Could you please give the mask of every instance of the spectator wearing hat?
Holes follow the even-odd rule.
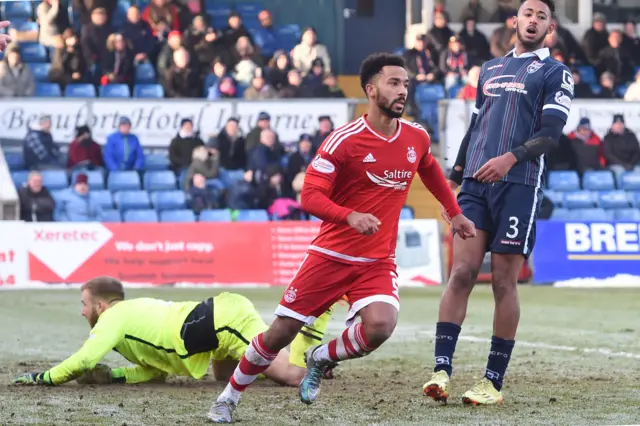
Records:
[[[180,128],[177,135],[171,140],[169,147],[169,156],[170,166],[176,173],[188,168],[191,163],[194,150],[198,147],[203,147],[204,143],[197,133],[194,132],[192,119],[186,118],[181,120]]]
[[[102,151],[100,145],[93,140],[92,137],[91,131],[88,126],[84,125],[76,128],[76,136],[69,146],[68,151],[68,160],[67,167],[71,169],[79,167],[84,167],[91,169],[104,166]]]
[[[144,163],[144,153],[140,142],[137,136],[131,133],[131,121],[125,116],[119,118],[119,126],[117,131],[108,136],[103,151],[103,157],[106,167],[109,171],[128,170],[142,170]]]
[[[319,148],[322,143],[329,135],[334,129],[334,124],[330,116],[326,115],[323,115],[318,117],[319,128],[312,137],[312,150],[314,154]]]
[[[467,74],[470,62],[468,57],[460,40],[457,36],[452,36],[449,41],[447,49],[441,53],[440,60],[440,69],[445,75],[445,88],[448,89],[459,84],[466,79]]]
[[[228,170],[245,170],[247,167],[247,153],[245,149],[245,140],[241,133],[238,119],[233,117],[227,121],[224,128],[216,137],[209,140],[207,146],[211,149],[217,151],[218,157],[220,162],[220,166]]]
[[[99,204],[92,201],[89,196],[89,191],[88,178],[86,174],[80,172],[76,177],[72,187],[63,192],[59,198],[56,207],[58,221],[83,222],[98,221],[100,218],[101,209]]]
[[[604,138],[603,146],[604,156],[608,166],[620,169],[621,168],[627,171],[633,170],[640,162],[640,144],[635,134],[626,127],[623,114],[615,114],[613,118],[613,123],[608,133]]]
[[[285,174],[286,182],[293,182],[297,174],[301,172],[305,172],[306,169],[311,162],[313,158],[314,153],[312,139],[310,135],[305,133],[301,135],[298,144],[298,150],[290,155]]]
[[[53,215],[55,207],[55,203],[49,191],[43,184],[40,172],[32,170],[29,174],[26,184],[18,190],[18,194],[20,202],[20,219],[29,222],[49,222],[53,221]]]
[[[38,170],[55,168],[59,168],[59,149],[55,143],[51,134],[51,117],[47,115],[40,116],[38,125],[28,131],[23,146],[23,156],[25,161],[25,165],[28,170]]]
[[[582,48],[585,55],[590,64],[597,67],[599,63],[600,52],[609,46],[609,33],[606,28],[606,18],[604,14],[598,12],[593,14],[593,18],[592,27],[584,33],[582,44]]]
[[[324,67],[327,72],[331,71],[331,60],[326,46],[318,43],[318,38],[316,30],[312,27],[307,27],[302,34],[301,42],[295,46],[291,53],[292,61],[295,68],[299,70],[302,76],[306,76],[311,70],[314,59],[322,59],[323,61]]]
[[[260,137],[262,130],[267,129],[271,129],[271,117],[268,113],[263,111],[259,113],[258,118],[256,125],[248,134],[246,138],[245,147],[248,157],[254,148],[260,145]],[[275,136],[275,146],[283,152],[277,133],[274,132]]]
[[[576,170],[582,175],[585,171],[592,170],[598,170],[604,167],[606,163],[603,151],[602,141],[598,135],[592,130],[589,118],[584,117],[580,119],[577,129],[567,135],[569,139],[574,163],[572,169]]]
[[[181,47],[184,47],[182,39],[182,34],[178,31],[171,31],[168,35],[166,44],[162,48],[158,56],[157,67],[157,73],[159,81],[163,84],[165,83],[170,69],[171,69],[174,63],[173,58],[174,52]]]

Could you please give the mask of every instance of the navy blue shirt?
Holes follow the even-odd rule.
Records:
[[[565,65],[552,58],[547,47],[515,57],[515,50],[503,57],[493,59],[483,64],[480,76],[475,107],[473,111],[477,115],[469,143],[464,171],[464,178],[469,178],[489,160],[511,151],[529,140],[540,128],[543,115],[552,115],[562,119],[566,124],[574,94],[574,85],[571,72]],[[523,162],[515,165],[502,180],[509,182],[541,187],[545,167],[544,155],[535,160]]]

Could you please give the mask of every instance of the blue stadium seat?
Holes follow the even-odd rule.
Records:
[[[95,87],[91,84],[85,83],[73,83],[67,85],[65,89],[65,97],[72,98],[96,98],[96,91]]]
[[[21,23],[18,27],[18,31],[23,32],[38,32],[39,30],[39,26],[37,22],[27,21]]]
[[[35,87],[35,91],[34,96],[37,97],[51,97],[58,98],[62,96],[62,92],[60,86],[56,83],[49,83],[37,82]]]
[[[215,189],[219,191],[223,191],[226,187],[223,181],[217,178],[213,178],[215,179],[208,179],[206,182],[207,189],[208,188],[212,189],[211,188]]]
[[[227,19],[232,10],[231,3],[230,1],[210,0],[205,0],[205,7],[206,11],[212,18]]]
[[[575,191],[580,189],[580,181],[578,173],[574,171],[549,171],[549,189],[560,191]]]
[[[51,190],[50,193],[57,206],[59,206],[63,197],[67,193],[67,189],[60,189],[56,190]]]
[[[590,65],[583,65],[577,67],[578,70],[581,77],[581,82],[588,84],[597,84],[598,81],[595,69]]]
[[[22,171],[17,171],[11,172],[12,179],[16,187],[18,188],[24,185],[27,181],[29,172],[24,170]]]
[[[45,47],[36,42],[25,42],[20,44],[20,51],[22,56],[23,62],[28,63],[48,62],[48,58],[47,51]]]
[[[104,86],[100,86],[99,91],[99,96],[103,98],[127,98],[131,97],[129,86],[125,84],[109,84]]]
[[[553,190],[549,190],[549,189],[544,191],[544,195],[548,198],[550,199],[554,206],[561,206],[563,203],[563,194],[564,193]]]
[[[176,177],[173,172],[168,170],[162,171],[150,171],[144,174],[144,188],[149,191],[164,190],[171,190],[176,189]]]
[[[1,11],[3,18],[9,20],[24,19],[28,19],[32,18],[33,14],[33,9],[31,1],[3,1]]]
[[[582,209],[577,209],[572,212],[572,219],[576,220],[587,221],[613,221],[614,216],[612,211],[607,211],[601,208],[584,208]]]
[[[263,10],[264,8],[261,2],[244,1],[236,4],[236,9],[239,14],[243,17],[243,20],[250,20],[250,17],[257,21],[257,16],[259,12]]]
[[[628,191],[640,191],[640,172],[632,171],[634,172],[628,172],[622,173],[620,178],[621,188]]]
[[[164,98],[164,90],[162,86],[158,84],[136,84],[134,87],[134,98],[151,98],[153,99]]]
[[[268,214],[265,210],[257,209],[247,209],[245,210],[239,210],[236,221],[241,222],[265,222],[269,220]]]
[[[148,193],[143,190],[126,190],[122,191],[119,191],[114,194],[114,200],[117,207],[120,211],[140,209],[147,209],[151,208],[151,202]]]
[[[209,88],[213,86],[218,84],[219,80],[217,76],[213,73],[209,73],[206,77],[204,82],[203,89],[203,96],[208,96],[209,90]]]
[[[200,213],[199,218],[199,222],[231,222],[232,220],[231,214],[229,210],[225,209],[216,209],[212,210],[205,210]]]
[[[89,198],[95,203],[99,205],[104,209],[113,209],[114,204],[112,195],[110,191],[106,190],[95,190],[91,189],[89,193]]]
[[[453,86],[448,89],[448,97],[453,99],[457,97],[459,93],[463,86],[458,84]]]
[[[123,216],[124,218],[124,222],[135,223],[154,223],[158,222],[158,216],[156,210],[146,209],[135,209],[126,211]]]
[[[21,170],[25,170],[25,164],[23,154],[20,152],[5,152],[5,159],[10,170],[14,171]]]
[[[614,210],[614,216],[615,220],[620,221],[640,221],[640,209],[636,208],[623,208]]]
[[[99,217],[101,222],[110,223],[119,223],[123,220],[122,219],[120,211],[113,209],[109,209],[105,210],[102,210]]]
[[[231,170],[221,169],[219,177],[224,184],[228,188],[234,186],[235,184],[244,180],[244,170],[240,169],[236,170]]]
[[[194,212],[188,209],[182,209],[180,210],[168,210],[160,212],[160,221],[163,222],[184,223],[188,223],[195,222],[196,218]]]
[[[78,174],[82,173],[87,175],[89,185],[92,190],[97,189],[105,189],[105,184],[104,173],[100,170],[74,170],[73,174],[72,172],[71,182],[75,182],[75,179]]]
[[[166,210],[185,209],[186,205],[185,192],[178,190],[170,190],[168,191],[156,191],[151,193],[151,200],[154,207],[158,210]]]
[[[446,97],[444,86],[440,84],[429,84],[424,83],[417,85],[415,94],[416,102],[420,103],[420,104],[428,102],[436,102]]]
[[[35,82],[48,82],[51,65],[50,63],[27,63],[26,65],[28,66],[34,76]]]
[[[601,170],[603,171],[586,171],[583,176],[582,183],[584,189],[587,190],[598,191],[615,190],[615,179],[613,173],[610,171]]]
[[[583,190],[579,191],[566,192],[564,195],[563,204],[566,208],[572,209],[587,208],[595,206],[595,201],[592,192]]]
[[[44,170],[40,172],[42,176],[43,184],[45,186],[50,190],[63,189],[69,187],[69,182],[68,177],[66,171],[62,170]]]
[[[632,206],[639,208],[640,208],[640,191],[630,191],[632,192],[628,192],[628,197],[630,202]]]
[[[407,220],[414,219],[414,215],[412,210],[411,209],[407,207],[403,207],[400,214],[400,219],[403,220]]]
[[[155,84],[157,81],[156,73],[154,68],[152,64],[148,63],[142,63],[137,65],[135,69],[135,84]]]
[[[114,171],[109,173],[107,184],[107,188],[112,191],[131,190],[137,190],[141,188],[140,178],[139,174],[135,171]]]
[[[168,170],[169,168],[169,161],[167,155],[163,154],[149,154],[145,156],[145,161],[144,166],[145,170],[149,171],[153,171]]]
[[[550,220],[557,221],[568,221],[573,219],[573,211],[569,210],[565,208],[554,208],[551,215]]]
[[[277,27],[275,31],[276,32],[277,48],[282,49],[289,51],[300,41],[301,37],[301,30],[299,25],[295,24],[288,24]]]
[[[236,87],[236,97],[238,98],[242,98],[244,93],[249,86],[245,84],[242,84],[238,83]]]
[[[627,90],[631,83],[632,82],[627,82],[620,85],[620,86],[615,89],[615,93],[621,98],[624,98],[624,96]]]
[[[626,192],[622,190],[613,190],[611,191],[603,191],[598,193],[597,198],[597,203],[599,207],[606,209],[617,209],[630,207],[630,202],[628,196]]]

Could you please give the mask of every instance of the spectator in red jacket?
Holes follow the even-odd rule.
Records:
[[[102,151],[100,145],[95,142],[92,138],[91,132],[88,126],[84,125],[76,129],[76,137],[69,146],[68,153],[68,162],[67,167],[71,169],[79,167],[85,167],[91,169],[104,166]]]
[[[579,122],[577,129],[569,134],[568,138],[571,142],[571,146],[575,156],[576,167],[581,174],[588,170],[597,170],[603,168],[606,163],[603,150],[602,142],[599,136],[593,132],[588,118],[584,117]]]
[[[158,32],[167,34],[171,31],[180,31],[179,10],[175,5],[170,4],[168,0],[153,0],[144,11],[142,15],[142,20],[146,21],[150,26],[154,36],[158,36]]]

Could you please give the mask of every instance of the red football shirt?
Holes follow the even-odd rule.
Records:
[[[366,115],[333,131],[320,147],[317,155],[307,169],[302,196],[304,209],[324,220],[319,234],[309,248],[310,252],[342,262],[358,264],[394,257],[396,246],[400,213],[405,203],[412,180],[418,173],[432,193],[446,206],[451,218],[460,212],[452,192],[448,187],[442,171],[431,153],[429,134],[419,125],[399,118],[397,132],[391,137],[386,137],[374,131],[368,123]],[[347,224],[346,217],[352,211],[372,214],[380,220],[379,232],[371,236],[361,235]],[[333,215],[320,216],[324,206],[308,201],[313,190],[321,190],[333,204]]]

